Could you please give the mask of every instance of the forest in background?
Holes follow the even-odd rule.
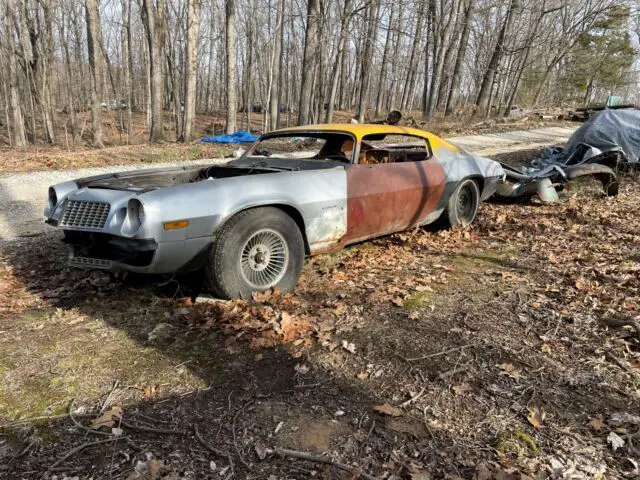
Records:
[[[196,115],[220,115],[221,127],[228,133],[251,125],[251,114],[260,116],[260,130],[267,131],[286,125],[333,121],[337,111],[348,111],[359,121],[385,116],[389,110],[418,111],[422,118],[506,115],[516,106],[573,106],[605,101],[608,95],[618,95],[630,102],[637,102],[640,71],[636,61],[640,30],[640,4],[635,0],[128,0],[1,0],[1,102],[5,115],[1,120],[9,146],[19,147],[31,144],[104,144],[103,129],[105,116],[113,120],[124,144],[130,142],[135,117],[144,124],[146,140],[155,143],[171,139],[188,142],[204,132],[214,133],[215,122],[201,130],[194,128]]]

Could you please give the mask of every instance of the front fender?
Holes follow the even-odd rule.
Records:
[[[604,192],[608,196],[617,196],[619,192],[619,183],[615,171],[607,166],[600,164],[592,163],[590,164],[583,164],[564,168],[564,171],[568,179],[571,180],[585,176],[592,176],[602,183]]]
[[[339,240],[346,232],[347,220],[346,197],[346,174],[344,168],[268,173],[237,177],[214,179],[157,190],[140,195],[140,200],[145,204],[145,211],[156,212],[166,221],[189,219],[189,224],[186,234],[187,239],[210,236],[229,218],[239,211],[254,207],[268,205],[286,205],[297,210],[303,219],[306,235],[310,248],[314,250],[314,244],[322,244]]]

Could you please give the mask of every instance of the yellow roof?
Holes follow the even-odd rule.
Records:
[[[433,134],[426,131],[410,127],[379,124],[367,124],[333,123],[331,124],[316,124],[291,127],[277,130],[269,133],[306,132],[342,132],[352,134],[359,142],[365,135],[376,134],[401,134],[417,136],[428,139],[434,148],[436,146],[444,146],[455,149],[457,148]]]

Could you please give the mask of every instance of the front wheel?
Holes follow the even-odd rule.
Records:
[[[222,298],[251,298],[253,292],[259,292],[274,288],[285,292],[293,289],[297,282],[302,269],[304,258],[304,242],[299,227],[293,219],[283,211],[273,207],[262,207],[238,213],[224,224],[216,238],[205,267],[205,275],[210,288]]]
[[[445,211],[445,219],[450,227],[455,229],[464,228],[470,225],[476,219],[480,204],[480,193],[478,185],[474,180],[468,179],[460,183],[449,199]]]

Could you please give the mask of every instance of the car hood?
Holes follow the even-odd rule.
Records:
[[[124,190],[142,193],[162,188],[193,182],[198,176],[203,167],[202,166],[188,167],[183,166],[157,169],[140,170],[101,175],[83,178],[75,180],[79,188],[98,188],[114,190]]]

